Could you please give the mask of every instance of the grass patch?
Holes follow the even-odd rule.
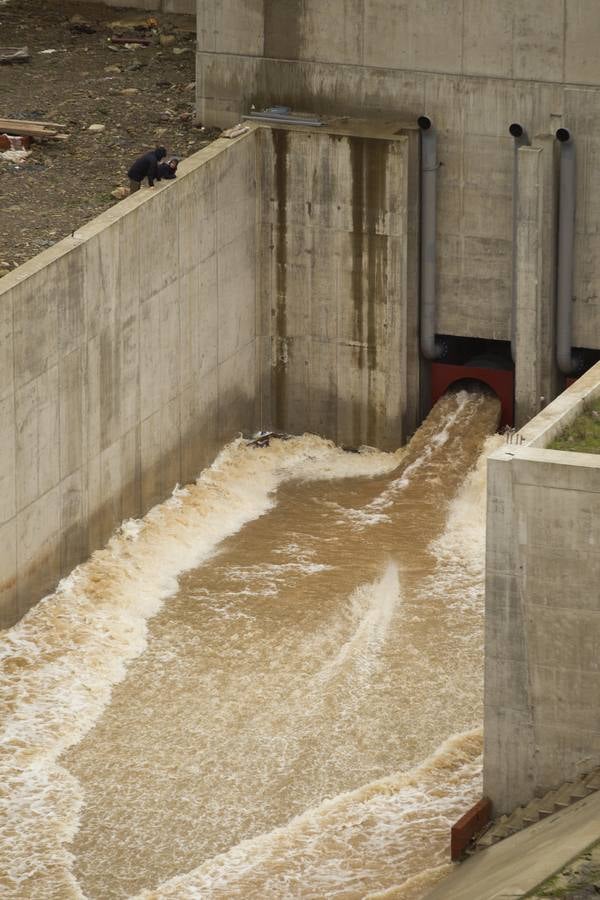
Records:
[[[548,445],[548,449],[552,449],[577,452],[592,453],[600,453],[600,400],[596,400],[580,415],[553,441]]]

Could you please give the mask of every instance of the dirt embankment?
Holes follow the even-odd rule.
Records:
[[[195,23],[192,17],[146,13],[59,0],[0,0],[0,46],[8,47],[28,46],[31,61],[0,66],[0,118],[20,118],[64,123],[67,139],[32,144],[30,156],[20,165],[0,157],[0,277],[45,248],[52,245],[116,202],[110,191],[127,183],[126,172],[134,158],[159,144],[180,157],[187,156],[204,146],[211,135],[194,123]],[[150,41],[149,46],[112,44],[111,36],[139,35]],[[105,126],[102,130],[88,131],[90,125]]]

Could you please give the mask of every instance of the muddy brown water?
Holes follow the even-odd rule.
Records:
[[[14,826],[0,831],[6,861],[0,880],[5,896],[117,898],[134,897],[418,897],[445,869],[449,827],[481,790],[482,619],[485,452],[497,442],[498,402],[492,398],[463,392],[442,399],[406,449],[396,453],[346,454],[317,437],[303,436],[257,451],[238,443],[227,447],[211,471],[139,523],[131,523],[5,637],[1,680],[8,713],[0,757],[13,789],[7,804]]]

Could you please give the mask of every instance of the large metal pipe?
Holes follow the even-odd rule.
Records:
[[[559,369],[564,375],[571,375],[577,367],[577,362],[572,353],[572,318],[576,188],[576,170],[575,147],[569,131],[560,127],[555,134],[560,146],[560,175],[558,225],[557,298],[556,333],[556,356]]]
[[[526,131],[519,123],[512,123],[509,127],[509,132],[514,140],[513,177],[512,208],[512,303],[511,326],[511,353],[514,364],[516,361],[516,337],[517,315],[517,242],[519,193],[518,178],[518,152],[520,147],[529,145],[530,141]]]
[[[437,135],[428,116],[420,116],[418,120],[421,136],[421,229],[420,290],[420,345],[423,356],[429,360],[439,359],[443,352],[443,345],[435,339],[436,327],[436,210],[437,188]]]

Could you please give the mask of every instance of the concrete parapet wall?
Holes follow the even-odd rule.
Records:
[[[194,479],[226,440],[257,423],[256,286],[256,138],[253,132],[237,142],[218,141],[180,165],[176,182],[135,194],[0,281],[0,625],[11,624],[90,552],[102,545],[123,518],[138,516],[169,495],[176,483]]]
[[[484,793],[492,799],[496,813],[503,813],[600,764],[600,468],[600,456],[544,449],[582,410],[586,403],[600,396],[600,364],[596,365],[521,430],[524,444],[508,443],[488,460],[488,498],[486,596],[484,763]]]

